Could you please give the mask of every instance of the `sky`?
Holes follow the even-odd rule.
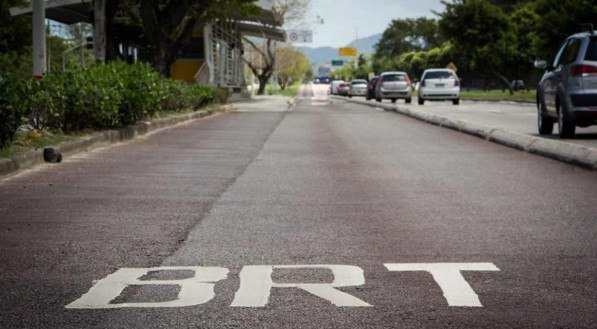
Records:
[[[444,6],[437,0],[312,0],[306,19],[308,27],[314,31],[312,44],[300,44],[300,46],[319,47],[328,46],[337,47],[345,46],[356,38],[357,33],[360,38],[383,32],[393,19],[399,18],[430,17],[435,17],[431,10],[442,12]],[[323,17],[323,25],[315,24],[317,16]]]

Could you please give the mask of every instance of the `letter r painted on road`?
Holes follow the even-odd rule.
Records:
[[[371,305],[351,295],[336,289],[338,287],[358,286],[363,285],[365,281],[362,269],[356,266],[343,265],[254,265],[252,266],[244,266],[240,273],[240,286],[231,305],[233,307],[264,307],[268,302],[270,294],[272,288],[298,288],[306,291],[314,295],[327,300],[336,306],[351,307],[367,307]],[[281,284],[273,282],[271,275],[274,269],[330,269],[335,277],[332,283],[287,283]]]
[[[80,298],[66,306],[66,308],[75,309],[97,309],[130,308],[138,307],[143,308],[174,307],[190,306],[202,304],[207,302],[215,296],[214,287],[216,282],[227,278],[228,269],[216,267],[158,267],[154,268],[123,268],[98,281],[89,291]],[[127,286],[139,286],[142,285],[175,285],[180,287],[177,300],[162,302],[109,303],[120,295]],[[171,280],[140,280],[143,276],[156,271],[191,271],[195,273],[191,278]]]
[[[426,271],[431,273],[434,279],[440,287],[449,305],[457,307],[483,307],[477,295],[462,275],[460,271],[500,271],[493,263],[414,263],[408,264],[388,263],[383,265],[390,271]]]

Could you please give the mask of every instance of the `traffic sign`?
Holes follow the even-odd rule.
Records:
[[[343,60],[332,60],[332,66],[343,66],[344,62]]]
[[[344,48],[339,48],[339,56],[348,57],[355,57],[357,54],[357,49],[353,47],[342,47]]]
[[[289,41],[293,43],[312,43],[313,41],[313,31],[311,30],[287,30],[288,41]]]

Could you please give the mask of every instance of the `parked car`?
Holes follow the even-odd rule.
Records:
[[[369,100],[375,98],[375,93],[376,85],[379,79],[379,76],[375,76],[371,78],[370,78],[368,83],[367,86],[367,92],[366,99]]]
[[[406,103],[411,103],[412,90],[410,78],[408,76],[405,72],[383,72],[380,77],[376,85],[375,97],[376,101],[380,102],[384,99],[390,99],[394,104],[397,99],[404,99]]]
[[[363,79],[355,79],[350,82],[350,88],[348,96],[350,97],[355,96],[366,96],[367,94],[367,81]]]
[[[585,127],[597,124],[597,36],[591,27],[589,32],[580,33],[568,36],[559,49],[552,65],[548,65],[546,61],[542,60],[534,62],[537,68],[546,70],[537,88],[536,100],[538,112],[538,130],[541,135],[547,135],[553,133],[553,125],[557,120],[559,137],[568,138],[574,137],[576,126]]]
[[[313,81],[314,84],[319,84],[320,82],[321,81],[317,78],[313,79]]]
[[[451,100],[455,106],[459,104],[460,90],[460,82],[455,72],[450,69],[428,69],[423,72],[418,89],[418,105],[424,105],[425,100]]]
[[[350,83],[346,82],[342,83],[344,84],[339,85],[338,90],[338,95],[347,96],[349,95],[350,87]]]
[[[340,85],[345,83],[345,81],[341,80],[335,80],[331,82],[329,92],[334,95],[338,95],[338,88]]]
[[[523,80],[513,80],[511,83],[511,85],[512,89],[516,91],[519,90],[526,90],[526,86]]]

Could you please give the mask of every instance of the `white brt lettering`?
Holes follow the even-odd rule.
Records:
[[[228,269],[219,267],[190,267],[123,268],[99,281],[82,297],[67,305],[66,308],[78,309],[125,308],[140,308],[181,307],[199,305],[208,302],[215,296],[214,287],[216,282],[227,278]],[[371,305],[354,296],[336,289],[340,287],[361,286],[365,281],[362,269],[356,266],[346,265],[251,265],[243,267],[240,273],[240,286],[230,307],[263,307],[267,305],[272,288],[296,288],[304,290],[337,306],[346,307],[367,307]],[[493,263],[423,263],[415,264],[387,263],[383,265],[390,271],[423,271],[430,272],[442,291],[450,307],[483,307],[477,295],[462,275],[460,271],[500,271]],[[141,286],[174,285],[180,288],[177,298],[171,301],[155,302],[113,303],[120,296],[127,286]],[[274,283],[270,275],[276,269],[327,269],[332,271],[334,278],[331,283]],[[140,280],[143,276],[156,271],[192,271],[194,275],[190,278],[175,280]]]

